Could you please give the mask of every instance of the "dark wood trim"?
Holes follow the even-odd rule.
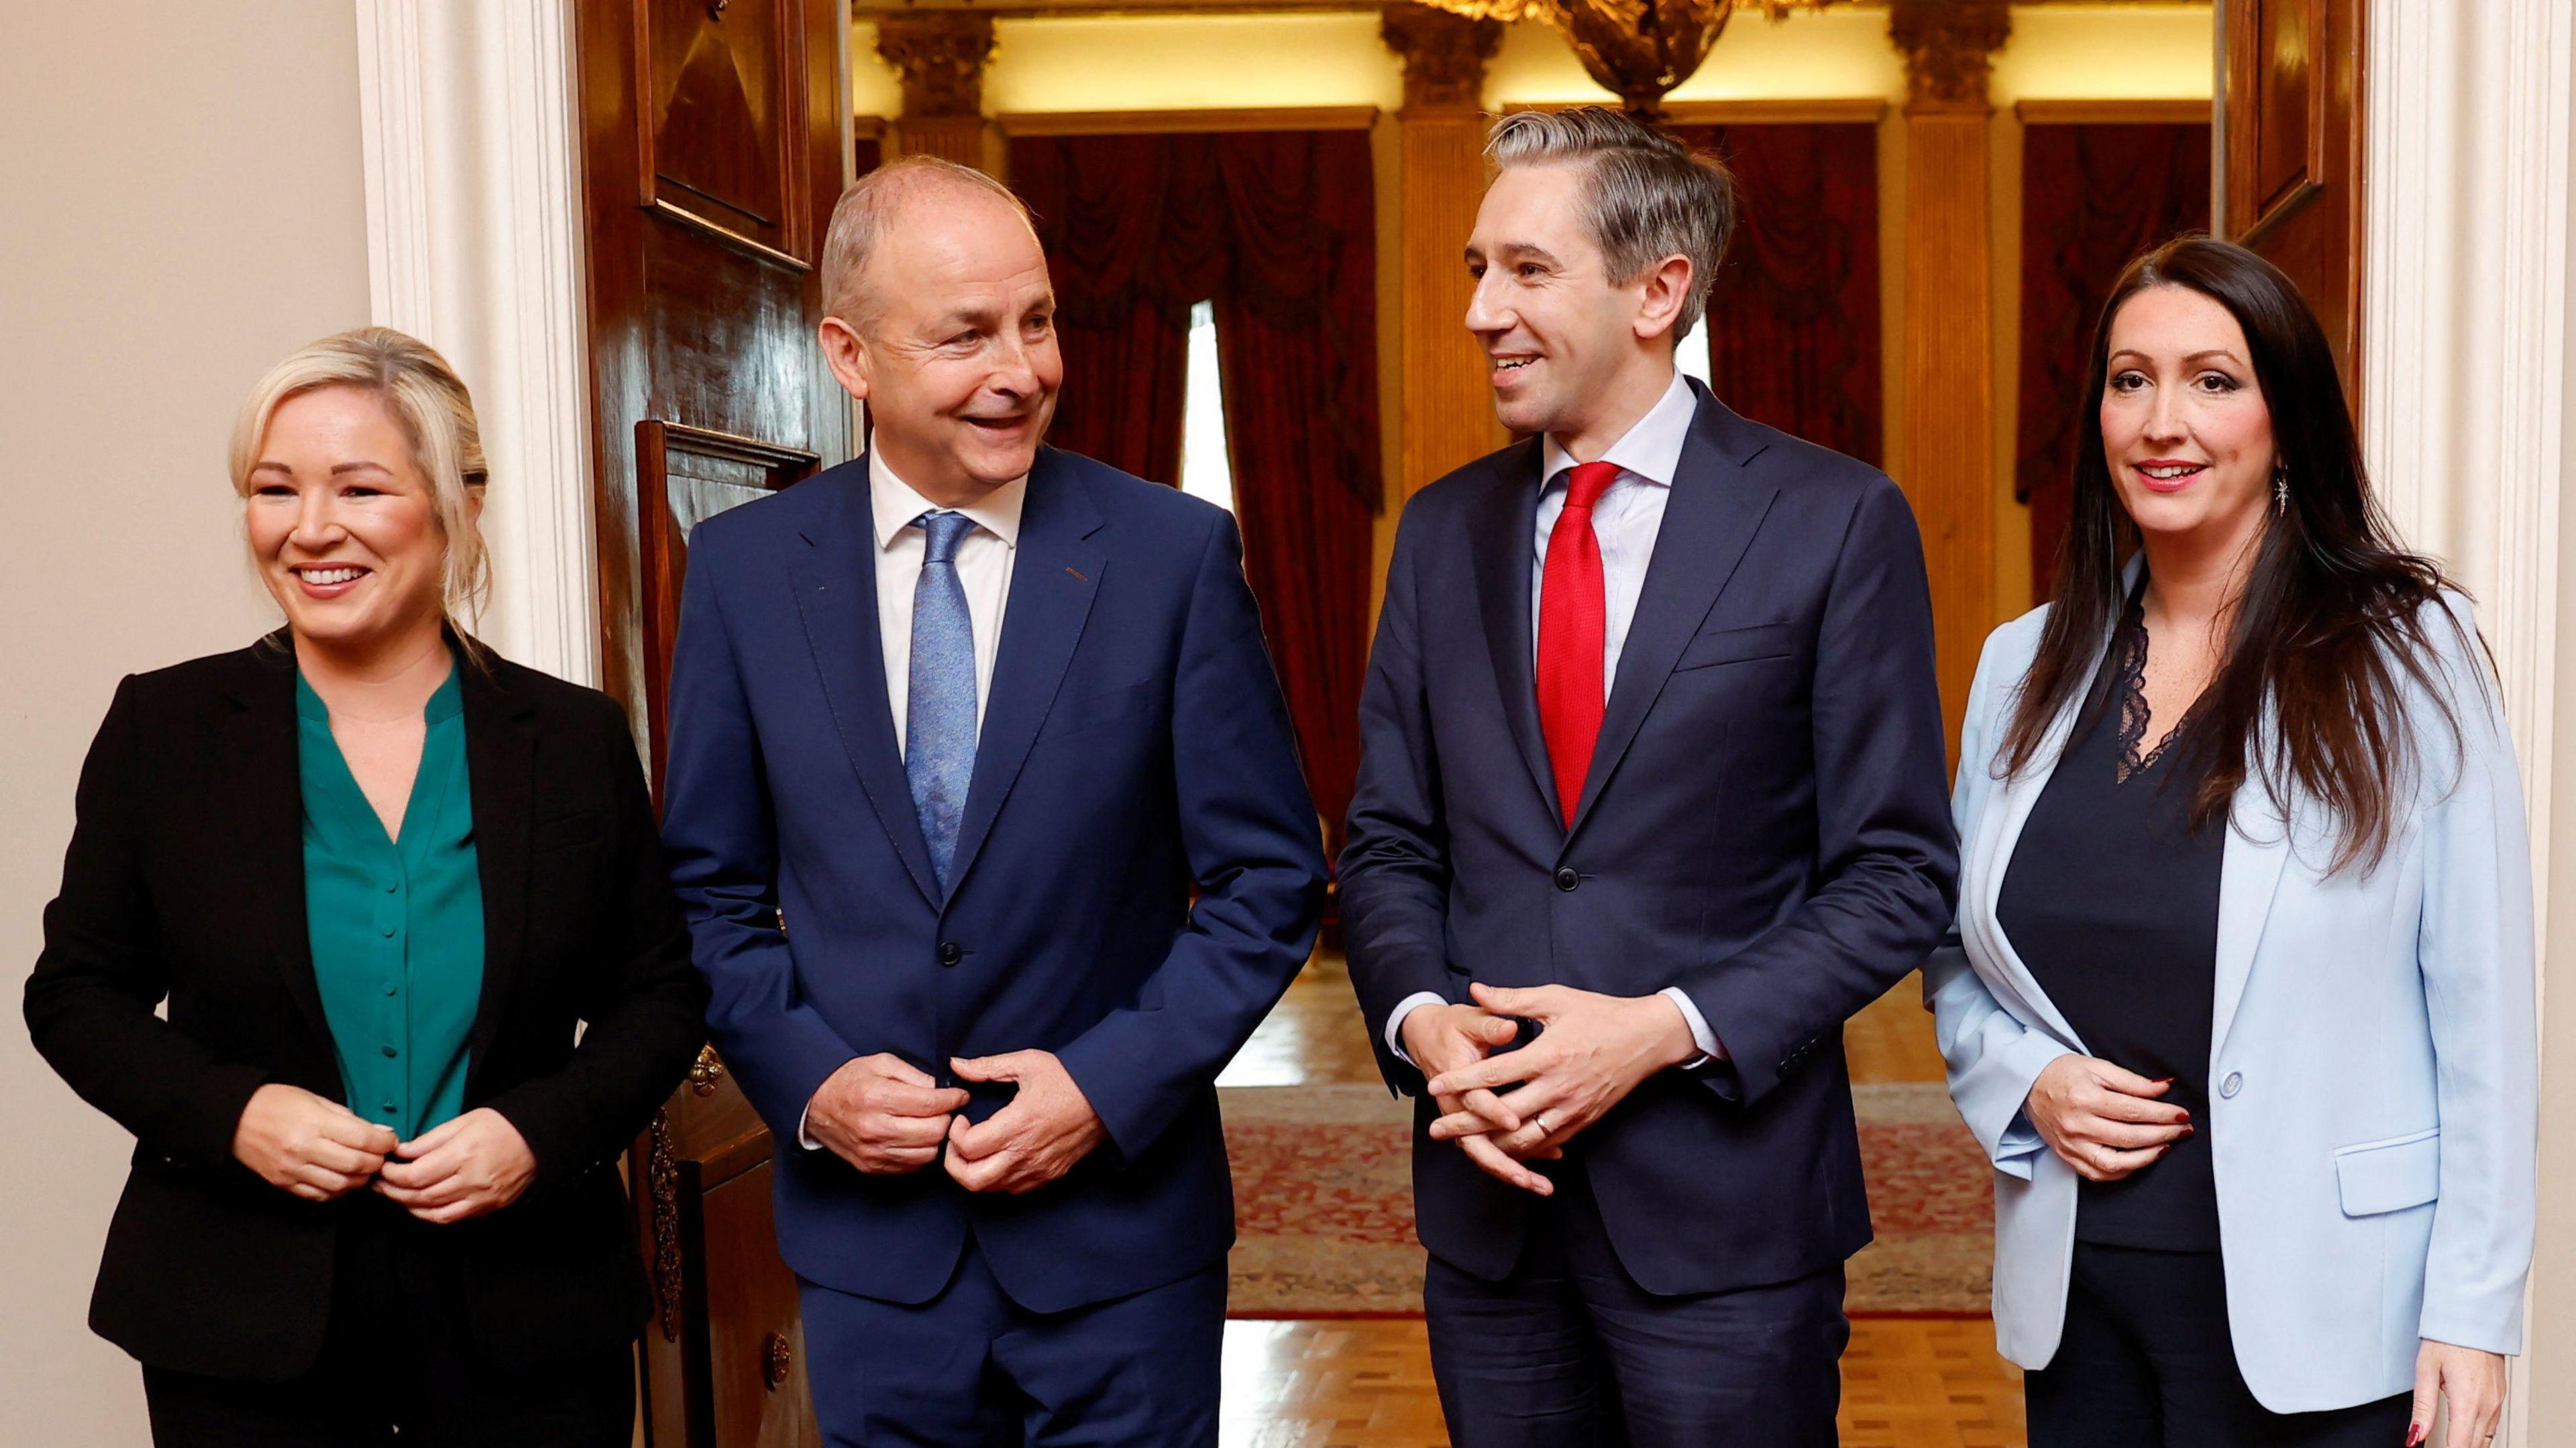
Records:
[[[2061,124],[2215,124],[2216,103],[2211,100],[2183,99],[2031,99],[2015,103],[2015,117],[2024,125]]]
[[[1079,112],[1037,112],[1005,113],[993,119],[1005,137],[1121,134],[1219,133],[1324,130],[1366,130],[1372,128],[1382,112],[1372,105],[1262,108]]]

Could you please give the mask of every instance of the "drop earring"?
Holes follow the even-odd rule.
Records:
[[[2286,464],[2276,460],[2273,477],[2276,517],[2286,513],[2289,493],[2287,479]]]

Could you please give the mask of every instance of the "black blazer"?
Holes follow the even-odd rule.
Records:
[[[344,1093],[311,962],[303,893],[295,672],[283,633],[259,645],[123,680],[85,764],[61,892],[44,913],[45,946],[25,992],[25,1013],[37,1049],[73,1088],[137,1136],[131,1175],[109,1230],[91,1309],[92,1328],[148,1365],[224,1378],[279,1381],[309,1368],[325,1338],[338,1227],[357,1202],[310,1203],[262,1181],[230,1154],[239,1114],[260,1084],[283,1081],[338,1101]],[[487,938],[482,996],[470,1038],[466,1106],[496,1108],[522,1133],[537,1159],[536,1181],[508,1208],[452,1226],[476,1348],[495,1362],[538,1362],[607,1350],[633,1338],[649,1306],[617,1160],[686,1070],[703,1038],[704,992],[662,864],[648,793],[622,711],[605,696],[496,659],[488,672],[460,663],[468,764]]]
[[[1734,415],[1702,389],[1617,671],[1573,831],[1562,826],[1533,692],[1531,580],[1541,443],[1532,438],[1461,469],[1415,495],[1401,522],[1362,706],[1362,763],[1340,870],[1351,974],[1390,1085],[1418,1094],[1423,1077],[1388,1052],[1381,1032],[1394,1005],[1422,990],[1464,1003],[1470,979],[1511,987],[1555,983],[1632,998],[1679,986],[1699,1008],[1729,1059],[1652,1078],[1568,1147],[1568,1168],[1586,1171],[1622,1265],[1654,1294],[1700,1293],[1788,1280],[1837,1264],[1871,1238],[1840,1027],[1923,960],[1951,922],[1957,874],[1924,562],[1912,515],[1897,488],[1877,470]],[[1420,1238],[1459,1269],[1499,1279],[1518,1261],[1530,1198],[1424,1134],[1434,1106],[1416,1107],[1415,1181]]]

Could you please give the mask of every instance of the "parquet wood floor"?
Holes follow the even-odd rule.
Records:
[[[1447,1440],[1429,1368],[1423,1325],[1417,1320],[1232,1321],[1226,1325],[1221,1439],[1227,1448],[1446,1448]],[[2019,1372],[1996,1356],[1988,1320],[1860,1319],[1843,1363],[1842,1443],[1848,1448],[2019,1448],[2025,1442]],[[1221,1077],[1224,1087],[1376,1082],[1377,1070],[1341,959],[1319,954]],[[1853,1078],[1860,1083],[1939,1081],[1943,1071],[1917,977],[1909,976],[1847,1024],[1845,1042]]]
[[[1227,1323],[1221,1443],[1227,1448],[1448,1448],[1430,1374],[1423,1325],[1418,1319]],[[1845,1448],[2017,1448],[2024,1442],[2019,1374],[1992,1354],[1992,1326],[1983,1320],[1860,1320],[1845,1358],[1841,1440]]]
[[[1369,1083],[1381,1080],[1342,956],[1319,951],[1219,1078],[1220,1088]]]

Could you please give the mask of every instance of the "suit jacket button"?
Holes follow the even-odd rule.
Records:
[[[963,955],[962,948],[953,942],[943,942],[938,945],[937,955],[940,965],[952,968],[959,963]]]
[[[2220,1085],[2220,1094],[2222,1098],[2231,1099],[2239,1094],[2243,1083],[2241,1073],[2230,1072]]]
[[[1577,871],[1571,867],[1564,867],[1555,872],[1554,881],[1558,889],[1567,892],[1575,891],[1580,883],[1580,877]]]

